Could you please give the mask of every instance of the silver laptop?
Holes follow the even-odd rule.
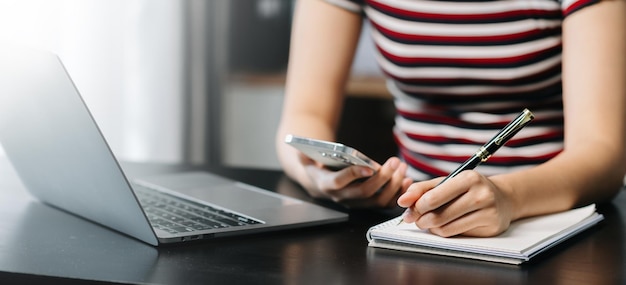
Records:
[[[132,180],[122,170],[59,58],[52,53],[21,48],[6,48],[0,48],[0,143],[25,186],[39,200],[153,245],[307,226],[346,221],[349,215],[206,172],[192,172],[164,175]]]

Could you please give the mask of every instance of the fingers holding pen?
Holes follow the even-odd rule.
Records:
[[[400,207],[406,208],[403,218],[404,222],[411,223],[415,222],[424,213],[416,208],[418,202],[425,194],[436,186],[443,178],[438,178],[430,180],[418,182],[411,184],[407,189],[407,191],[398,198],[397,203]]]
[[[458,208],[459,203],[455,203],[456,200],[468,191],[467,185],[467,179],[471,176],[473,171],[466,171],[440,185],[443,178],[438,178],[426,181],[414,183],[409,188],[406,194],[401,196],[398,200],[398,204],[403,207],[408,208],[404,216],[404,221],[411,223],[420,220],[425,216],[433,222],[426,223],[426,225],[436,224],[444,218],[441,217],[448,217],[452,213],[457,213],[456,208]],[[450,207],[456,210],[451,211]],[[456,218],[458,217],[452,217],[446,219]]]
[[[415,223],[420,229],[429,229],[432,233],[442,236],[452,236],[461,234],[475,236],[491,236],[500,233],[508,227],[512,218],[511,199],[507,192],[497,187],[489,179],[475,171],[465,171],[440,185],[436,184],[439,179],[412,184],[407,193],[399,198],[398,204],[408,209],[402,219],[408,223]]]

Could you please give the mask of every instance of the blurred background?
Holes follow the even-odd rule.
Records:
[[[230,166],[275,169],[279,168],[274,147],[274,138],[282,104],[293,8],[295,4],[293,0],[257,0],[253,1],[199,0],[0,0],[0,42],[15,42],[53,51],[61,58],[115,154],[122,160],[142,162],[210,164],[222,164]],[[381,111],[388,119],[379,124],[381,129],[387,129],[393,118],[392,102],[385,89],[381,75],[372,58],[373,48],[366,25],[353,70],[353,75],[347,90],[350,95],[339,138],[345,143],[358,147],[362,144],[372,148],[364,151],[377,158],[375,151],[392,142],[390,135],[380,140],[380,145],[363,143],[365,134],[379,123],[367,121]]]

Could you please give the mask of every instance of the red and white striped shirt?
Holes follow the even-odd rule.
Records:
[[[400,150],[400,156],[411,166],[407,175],[417,180],[446,175],[457,167],[526,107],[535,114],[535,120],[513,138],[477,170],[486,175],[491,175],[525,168],[542,163],[556,156],[563,148],[563,122],[561,68],[561,51],[562,47],[561,28],[564,18],[581,8],[599,2],[595,0],[507,0],[499,1],[461,0],[429,1],[369,0],[362,1],[338,0],[326,0],[331,3],[365,15],[372,25],[372,36],[377,52],[377,62],[388,78],[387,87],[393,95],[397,111],[394,134]]]

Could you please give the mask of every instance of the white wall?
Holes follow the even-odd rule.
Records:
[[[50,50],[59,54],[116,155],[125,160],[175,162],[182,160],[183,137],[182,132],[183,53],[184,49],[181,1],[171,0],[0,0],[0,41],[16,42]]]

